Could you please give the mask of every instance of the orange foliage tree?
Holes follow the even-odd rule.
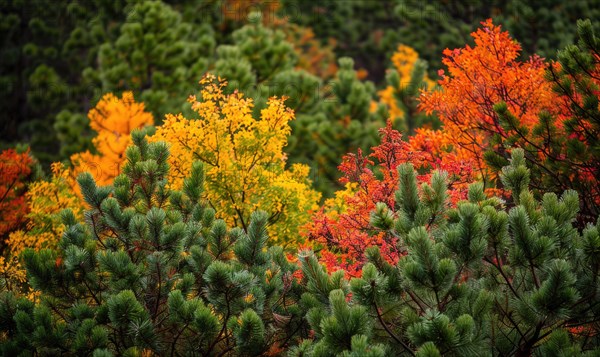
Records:
[[[497,152],[502,158],[507,159],[509,154],[507,147],[528,141],[526,133],[534,128],[539,122],[539,114],[544,113],[559,115],[551,85],[545,78],[545,72],[548,66],[540,57],[534,56],[525,61],[518,60],[521,49],[520,45],[498,26],[488,20],[482,23],[484,27],[471,34],[476,42],[474,47],[466,46],[460,49],[445,50],[443,62],[448,68],[448,74],[440,70],[441,79],[439,83],[442,89],[424,91],[420,98],[420,108],[429,114],[436,112],[443,124],[443,131],[458,157],[471,159],[487,187],[493,187],[498,180],[498,168],[506,164],[505,160],[491,168],[483,157],[489,150]],[[497,110],[500,102],[516,118],[516,122],[507,122]],[[427,141],[427,135],[439,135],[431,131],[421,131],[419,141]],[[540,148],[539,154],[529,158],[533,161],[545,152],[544,148]]]
[[[82,172],[91,172],[99,185],[108,185],[120,173],[120,169],[125,160],[125,150],[132,143],[130,134],[134,129],[152,126],[154,122],[152,114],[146,111],[143,103],[135,102],[132,92],[124,92],[121,99],[110,93],[103,96],[96,106],[88,114],[91,129],[97,132],[97,136],[92,141],[97,153],[86,152],[74,154],[70,159],[73,165],[72,176],[75,177]]]
[[[19,153],[13,149],[7,149],[0,154],[0,252],[4,251],[6,239],[9,233],[23,224],[27,213],[27,204],[25,200],[26,180],[31,173],[31,167],[33,161],[28,152]]]
[[[559,52],[559,62],[549,63],[535,55],[524,61],[519,60],[521,46],[489,19],[482,23],[483,27],[472,34],[476,46],[444,51],[444,63],[448,68],[448,75],[441,72],[440,91],[423,91],[419,107],[429,114],[436,112],[443,124],[443,133],[422,129],[413,141],[416,146],[426,145],[430,138],[443,136],[448,140],[441,146],[440,157],[449,152],[459,158],[471,159],[486,187],[499,193],[503,188],[499,176],[502,167],[506,165],[513,148],[522,148],[531,169],[531,185],[533,192],[539,196],[546,192],[560,193],[571,188],[580,192],[581,211],[578,217],[582,228],[586,222],[594,221],[600,210],[600,196],[598,154],[600,131],[598,124],[600,94],[598,76],[600,69],[599,42],[589,21],[579,23],[580,41]]]

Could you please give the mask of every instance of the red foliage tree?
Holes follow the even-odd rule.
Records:
[[[356,154],[347,154],[338,169],[344,174],[340,181],[345,185],[346,189],[337,193],[335,198],[327,201],[324,208],[313,216],[313,222],[308,225],[308,237],[322,246],[321,259],[331,270],[344,269],[351,276],[359,274],[365,259],[365,250],[371,246],[379,246],[384,258],[394,264],[403,253],[403,248],[398,246],[396,238],[380,231],[374,230],[370,223],[370,216],[378,202],[383,202],[392,210],[396,204],[395,194],[399,184],[398,165],[410,162],[420,174],[417,178],[419,182],[429,182],[433,169],[440,169],[448,172],[451,201],[455,202],[466,197],[467,185],[473,181],[474,174],[468,163],[459,160],[446,162],[434,158],[427,152],[415,149],[411,143],[402,140],[402,135],[391,127],[391,122],[384,128],[380,129],[381,143],[372,149],[371,153],[366,156],[359,150]]]
[[[4,243],[9,233],[24,223],[25,217],[27,213],[27,205],[24,194],[26,187],[25,181],[31,173],[31,166],[33,161],[28,152],[19,153],[13,149],[7,149],[0,154],[0,250],[4,250],[5,245]]]

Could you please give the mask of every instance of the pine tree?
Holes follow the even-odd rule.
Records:
[[[312,28],[323,44],[327,44],[332,38],[336,43],[335,52],[340,57],[352,57],[356,62],[358,68],[367,69],[369,78],[380,83],[385,77],[385,72],[388,60],[402,38],[398,33],[399,22],[394,10],[397,1],[363,1],[309,0],[300,2],[288,0],[281,0],[281,16],[289,18],[291,22]]]
[[[435,173],[430,184],[416,185],[414,169],[406,164],[398,167],[400,178],[395,204],[379,203],[371,216],[371,229],[393,237],[402,256],[397,262],[388,262],[379,246],[369,246],[360,276],[347,281],[342,270],[328,275],[311,252],[300,255],[307,292],[303,300],[309,307],[307,319],[314,331],[314,339],[306,341],[292,350],[292,355],[331,356],[357,348],[358,340],[372,349],[361,353],[405,356],[530,355],[594,355],[599,352],[598,341],[598,255],[600,244],[598,226],[589,225],[580,232],[573,225],[578,209],[578,199],[575,191],[567,191],[560,197],[550,192],[537,202],[529,190],[530,173],[525,165],[524,150],[514,149],[510,164],[503,169],[502,180],[513,196],[513,204],[507,207],[502,199],[485,196],[481,182],[471,185],[467,199],[449,207],[445,174]]]
[[[299,60],[292,44],[287,41],[285,33],[278,29],[269,28],[262,24],[260,13],[252,12],[250,16],[250,23],[233,32],[231,36],[233,44],[229,45],[222,45],[217,48],[218,59],[215,63],[214,74],[227,79],[229,84],[225,91],[231,93],[237,90],[253,98],[255,103],[254,113],[259,114],[270,97],[283,94],[292,95],[295,101],[293,109],[303,113],[303,98],[311,98],[314,87],[299,87],[295,77],[297,73],[313,77],[304,71],[293,70]],[[295,93],[291,93],[293,89]]]
[[[294,143],[293,152],[300,152],[305,153],[302,161],[310,165],[315,171],[315,185],[327,197],[331,196],[334,189],[338,187],[339,174],[337,167],[340,163],[340,157],[349,152],[355,152],[359,149],[365,151],[376,144],[378,139],[378,129],[385,126],[386,111],[383,105],[374,104],[375,89],[372,82],[359,80],[357,73],[354,68],[354,61],[350,58],[341,58],[339,62],[339,69],[336,75],[322,95],[321,103],[316,111],[299,117],[294,129],[298,138],[308,137],[313,139]]]
[[[228,86],[224,89],[226,93],[232,93],[237,90],[252,98],[255,104],[253,112],[257,115],[265,108],[269,98],[275,96],[288,98],[287,104],[299,116],[306,114],[311,114],[318,110],[323,94],[319,92],[323,84],[323,79],[314,75],[302,67],[298,59],[302,57],[302,49],[297,49],[296,44],[288,40],[291,30],[300,31],[296,28],[291,26],[286,27],[286,23],[281,20],[282,24],[274,28],[267,27],[261,23],[261,15],[257,13],[250,13],[251,22],[232,33],[232,44],[220,45],[217,49],[217,58],[212,73],[228,80]],[[291,147],[287,150],[291,156],[294,163],[305,154]]]
[[[92,354],[96,356],[153,354],[164,355],[260,355],[288,347],[296,333],[306,329],[302,309],[297,304],[300,298],[298,284],[292,276],[298,267],[288,261],[280,248],[265,249],[267,214],[260,212],[253,214],[246,230],[228,228],[222,220],[215,219],[215,211],[206,205],[203,192],[204,166],[195,162],[181,192],[168,189],[168,149],[165,143],[148,143],[143,132],[137,131],[132,134],[135,145],[127,150],[128,162],[112,186],[97,186],[90,174],[83,174],[77,178],[85,199],[91,208],[86,213],[86,223],[79,223],[70,209],[62,212],[62,217],[67,228],[57,250],[25,250],[23,257],[31,286],[42,293],[37,304],[5,292],[1,293],[0,325],[3,332],[0,348],[4,356],[22,353],[65,353],[71,355]]]
[[[83,69],[94,64],[99,43],[111,35],[111,23],[122,21],[126,0],[108,1],[75,1],[58,3],[46,0],[18,1],[4,1],[0,3],[2,22],[0,33],[5,42],[1,49],[0,72],[1,91],[0,96],[0,141],[12,143],[23,141],[29,142],[34,156],[39,159],[44,167],[58,158],[59,150],[57,143],[57,137],[61,129],[54,129],[54,122],[58,112],[84,112],[86,108],[81,108],[83,103],[89,103],[95,92],[96,87],[89,85],[81,76]]]
[[[180,13],[161,1],[148,1],[135,4],[130,10],[127,18],[120,27],[120,34],[116,39],[110,39],[100,46],[98,54],[98,69],[91,67],[85,70],[84,76],[93,83],[98,83],[104,92],[136,91],[146,106],[154,115],[159,124],[167,113],[178,113],[189,109],[181,99],[193,92],[193,84],[207,71],[215,46],[215,42],[212,28],[208,25],[196,26],[182,21]]]
[[[565,119],[564,128],[557,128],[559,121],[547,116],[541,116],[539,127],[535,134],[550,142],[553,154],[546,162],[555,175],[533,175],[534,182],[548,191],[555,191],[566,188],[573,189],[579,192],[582,204],[580,218],[582,222],[591,222],[600,212],[600,188],[598,184],[600,172],[600,112],[598,105],[600,98],[600,58],[597,54],[600,50],[600,41],[590,20],[577,21],[579,40],[558,52],[558,62],[551,66],[547,76],[553,85],[553,89],[560,97]],[[565,135],[555,135],[562,129]]]
[[[557,58],[557,49],[563,48],[577,40],[577,20],[584,18],[597,19],[600,12],[596,2],[590,1],[563,2],[559,0],[547,0],[531,3],[521,0],[513,0],[506,3],[506,10],[497,19],[506,26],[507,30],[519,40],[526,54],[537,54],[546,58]],[[599,24],[593,23],[596,31],[600,30]]]

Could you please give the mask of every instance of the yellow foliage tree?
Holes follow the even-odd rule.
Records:
[[[382,90],[378,92],[380,100],[388,109],[390,118],[394,124],[404,132],[413,135],[416,128],[426,125],[428,120],[424,118],[422,113],[418,113],[418,103],[416,100],[420,89],[433,89],[435,86],[435,82],[429,78],[426,71],[427,67],[425,62],[419,59],[418,53],[411,47],[404,45],[399,45],[391,60],[393,65],[393,69],[389,70],[387,77],[388,86]]]
[[[60,211],[70,207],[78,218],[82,218],[84,207],[83,201],[73,191],[69,171],[60,163],[53,163],[52,168],[52,177],[50,181],[37,181],[31,184],[26,194],[29,211],[27,215],[28,222],[26,231],[15,231],[10,234],[7,243],[11,255],[18,255],[26,248],[33,248],[37,250],[44,248],[55,248],[64,230],[60,217]]]
[[[135,129],[153,125],[153,115],[145,110],[144,104],[135,102],[132,92],[124,92],[121,99],[110,93],[103,96],[96,106],[88,114],[90,126],[98,135],[92,140],[97,153],[96,155],[88,151],[75,154],[70,158],[73,165],[72,176],[75,177],[81,173],[88,172],[92,173],[98,185],[108,185],[120,173],[120,169],[125,159],[125,150],[131,143],[130,133]]]
[[[75,193],[69,171],[60,163],[53,163],[52,168],[52,177],[50,181],[37,181],[31,184],[26,195],[28,209],[26,230],[19,230],[11,232],[6,242],[9,250],[9,259],[0,258],[0,288],[18,293],[26,293],[30,299],[35,298],[35,292],[19,291],[25,287],[25,273],[20,264],[18,257],[25,248],[33,248],[37,250],[45,248],[55,248],[63,234],[65,227],[61,220],[60,213],[63,209],[70,208],[78,219],[82,219],[84,208],[83,200]]]
[[[201,160],[206,164],[207,198],[212,205],[218,206],[218,212],[231,223],[246,228],[252,212],[259,209],[269,212],[269,232],[273,242],[284,246],[303,243],[298,231],[309,219],[309,212],[316,209],[321,194],[311,189],[308,166],[295,164],[289,170],[285,168],[287,158],[283,150],[291,130],[288,123],[295,117],[293,111],[284,105],[285,98],[270,98],[265,109],[261,111],[260,120],[252,117],[253,100],[238,92],[228,95],[222,93],[227,83],[209,74],[199,82],[203,87],[201,92],[202,100],[198,101],[194,95],[189,100],[200,119],[190,120],[180,115],[168,115],[163,125],[158,127],[151,141],[164,141],[170,143],[171,155],[171,176],[169,180],[177,188],[181,187],[184,178],[188,176],[192,161]]]

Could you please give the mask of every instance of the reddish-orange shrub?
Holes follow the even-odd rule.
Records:
[[[401,133],[391,128],[391,120],[385,128],[380,129],[381,143],[372,149],[371,153],[366,156],[359,150],[356,154],[347,154],[339,168],[343,175],[340,181],[345,185],[345,189],[336,193],[336,197],[326,201],[325,205],[313,218],[313,222],[307,226],[308,237],[322,246],[321,259],[331,270],[343,269],[351,276],[359,273],[364,261],[364,253],[369,246],[379,246],[384,259],[395,263],[402,254],[401,248],[397,246],[395,238],[373,229],[370,223],[370,215],[378,202],[382,202],[392,209],[395,205],[395,193],[398,188],[398,165],[405,163],[412,163],[419,173],[418,182],[429,182],[433,169],[440,169],[448,172],[451,201],[457,201],[466,197],[468,183],[472,182],[475,176],[469,164],[458,159],[446,162],[440,160],[429,152],[414,149],[412,144],[402,140]]]

